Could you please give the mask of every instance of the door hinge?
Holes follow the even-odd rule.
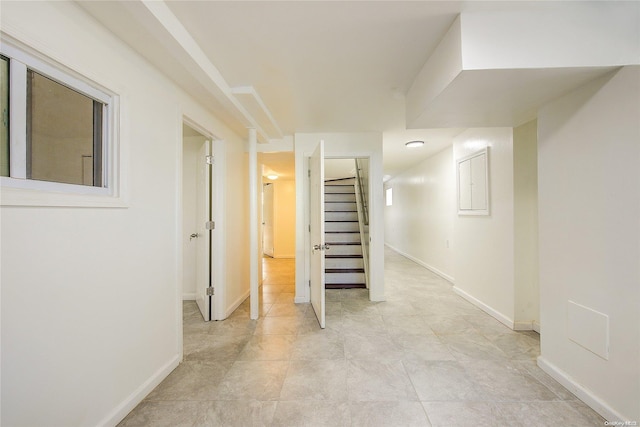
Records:
[[[310,179],[311,173],[310,168],[308,171],[308,176]]]
[[[311,287],[311,280],[309,280],[308,285],[309,283],[309,287]]]
[[[214,291],[214,287],[210,287],[206,288],[206,294],[207,296],[211,296],[215,295]]]
[[[309,223],[308,228],[309,233],[311,231],[311,227]]]
[[[215,221],[206,221],[205,225],[205,229],[208,230],[214,230],[215,228]]]
[[[214,156],[210,155],[207,155],[206,158],[206,164],[213,165],[214,163]]]

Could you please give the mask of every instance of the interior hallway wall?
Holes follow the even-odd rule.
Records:
[[[552,102],[541,109],[538,116],[539,225],[541,353],[539,364],[609,420],[622,421],[640,420],[640,285],[640,124],[640,66],[623,68]],[[588,320],[570,328],[568,313],[570,301],[585,307],[581,312]],[[608,358],[596,355],[595,346],[608,349]],[[579,336],[589,337],[590,343],[585,343]]]
[[[232,150],[244,151],[242,140],[174,84],[72,2],[2,2],[2,36],[11,35],[120,95],[120,162],[124,207],[2,207],[0,229],[2,237],[1,258],[1,424],[7,426],[43,426],[114,425],[179,363],[182,353],[181,256],[182,240],[180,165],[182,146],[182,113],[223,140]],[[228,192],[232,194],[227,221],[231,232],[247,227],[235,212],[246,212],[242,177],[245,171],[241,166],[228,177],[240,176],[240,182],[228,180]],[[241,245],[227,267],[232,272],[243,269]],[[229,168],[237,167],[237,155],[233,154]],[[238,278],[231,275],[230,286],[234,286]]]
[[[295,181],[291,180],[278,180],[273,183],[274,187],[274,258],[295,258],[295,235],[296,225],[295,208],[296,204],[295,191]]]
[[[221,219],[214,219],[220,227],[216,226],[218,231],[223,233],[223,254],[214,254],[214,263],[219,266],[222,260],[226,261],[224,281],[225,293],[224,307],[221,311],[225,319],[249,296],[249,204],[248,158],[244,143],[216,140],[214,146],[216,175],[224,178],[224,191],[217,192],[216,201],[218,205],[223,207]]]
[[[514,290],[515,295],[514,320],[516,329],[532,329],[540,331],[539,324],[538,247],[538,221],[537,148],[537,121],[533,120],[513,129],[514,177]]]
[[[449,147],[390,180],[385,185],[385,190],[391,188],[393,193],[393,204],[385,207],[385,237],[387,245],[400,253],[453,282],[454,278],[453,237],[453,220],[455,213],[454,201],[455,195],[455,179],[453,171],[452,147]]]
[[[508,326],[513,327],[514,314],[514,180],[513,157],[513,133],[511,128],[478,128],[466,130],[454,139],[453,150],[454,161],[488,147],[490,216],[454,215],[454,233],[455,249],[454,253],[455,287],[456,291]]]

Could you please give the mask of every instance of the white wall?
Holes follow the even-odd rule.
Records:
[[[249,212],[248,158],[243,144],[226,141],[214,141],[215,165],[218,174],[223,177],[223,181],[218,189],[216,203],[214,203],[214,213],[217,205],[223,207],[222,211],[218,211],[219,218],[214,217],[217,232],[221,238],[222,256],[214,256],[214,262],[220,263],[224,261],[226,265],[218,264],[218,268],[224,271],[224,276],[217,276],[217,283],[223,284],[224,298],[216,298],[224,306],[217,309],[218,320],[228,317],[249,295]]]
[[[464,70],[481,69],[497,69],[606,66],[630,64],[637,64],[640,59],[640,8],[636,2],[620,2],[598,1],[594,2],[551,2],[545,7],[503,10],[477,11],[463,12],[460,17],[461,30],[462,61]]]
[[[508,326],[513,327],[514,299],[514,203],[513,176],[513,141],[511,128],[479,128],[466,130],[454,139],[453,150],[454,161],[476,152],[489,146],[489,158],[490,216],[478,216],[456,215],[454,219],[454,253],[455,291],[478,305]]]
[[[455,211],[455,181],[451,146],[395,177],[385,184],[385,190],[392,187],[393,195],[393,206],[385,206],[385,239],[388,246],[453,282],[454,278],[453,237],[453,222]]]
[[[121,95],[120,145],[125,208],[2,207],[1,287],[2,363],[2,424],[7,426],[30,425],[115,425],[182,359],[181,307],[182,251],[181,185],[182,113],[225,140],[228,147],[243,146],[239,138],[170,82],[74,4],[65,2],[2,2],[2,33],[11,35]],[[246,228],[234,214],[246,210],[241,188],[243,169],[228,172],[240,182],[228,181],[230,230]],[[229,270],[236,271],[241,264],[233,253]],[[238,164],[236,151],[229,153],[231,169]]]
[[[274,258],[295,258],[295,238],[296,226],[295,208],[296,204],[295,191],[295,181],[291,180],[278,180],[273,183],[274,187]]]
[[[575,392],[610,421],[640,420],[640,276],[640,141],[640,67],[625,67],[613,75],[609,75],[560,98],[541,109],[538,116],[539,178],[539,229],[541,317],[541,366]],[[609,359],[605,359],[570,340],[567,334],[567,308],[570,300],[609,316]]]
[[[406,110],[407,126],[415,128],[414,124],[420,117],[429,103],[441,93],[459,74],[463,68],[462,55],[463,57],[461,33],[462,29],[459,15],[454,21],[441,41],[415,79],[407,93],[406,100]]]
[[[537,122],[534,120],[513,129],[514,179],[514,289],[515,294],[514,309],[514,320],[516,329],[532,329],[539,330],[538,241],[538,197],[537,174]]]

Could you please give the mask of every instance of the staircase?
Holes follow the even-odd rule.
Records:
[[[325,289],[354,288],[366,288],[365,274],[355,190],[355,177],[325,181],[325,241],[331,248],[325,252]]]

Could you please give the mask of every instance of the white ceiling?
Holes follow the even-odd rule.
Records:
[[[462,8],[462,2],[360,1],[351,2],[315,1],[287,2],[263,1],[171,1],[165,3],[188,31],[231,87],[253,86],[285,135],[301,132],[383,132],[385,174],[394,174],[444,148],[458,130],[406,130],[404,95],[418,72]],[[152,17],[140,3],[127,1],[83,1],[79,4],[106,26],[239,132],[244,128],[214,99],[202,88],[202,83],[193,78],[172,47],[173,40],[160,34]],[[403,146],[406,141],[419,138],[428,142],[423,149],[409,151]]]
[[[392,176],[445,148],[462,129],[452,128],[407,130],[404,97],[419,72],[459,13],[472,9],[530,8],[546,2],[435,1],[173,1],[164,3],[202,50],[230,88],[251,88],[264,103],[277,126],[285,136],[299,132],[382,132],[384,173]],[[150,11],[150,6],[137,1],[79,1],[81,6],[240,134],[246,133],[246,124],[225,105],[224,98],[191,68],[178,41],[167,33]],[[426,140],[425,146],[419,149],[406,149],[404,143],[416,139]],[[456,103],[446,104],[443,113],[456,115]],[[452,126],[461,121],[449,120]],[[244,94],[256,104],[253,96]],[[465,101],[455,100],[458,106]]]

